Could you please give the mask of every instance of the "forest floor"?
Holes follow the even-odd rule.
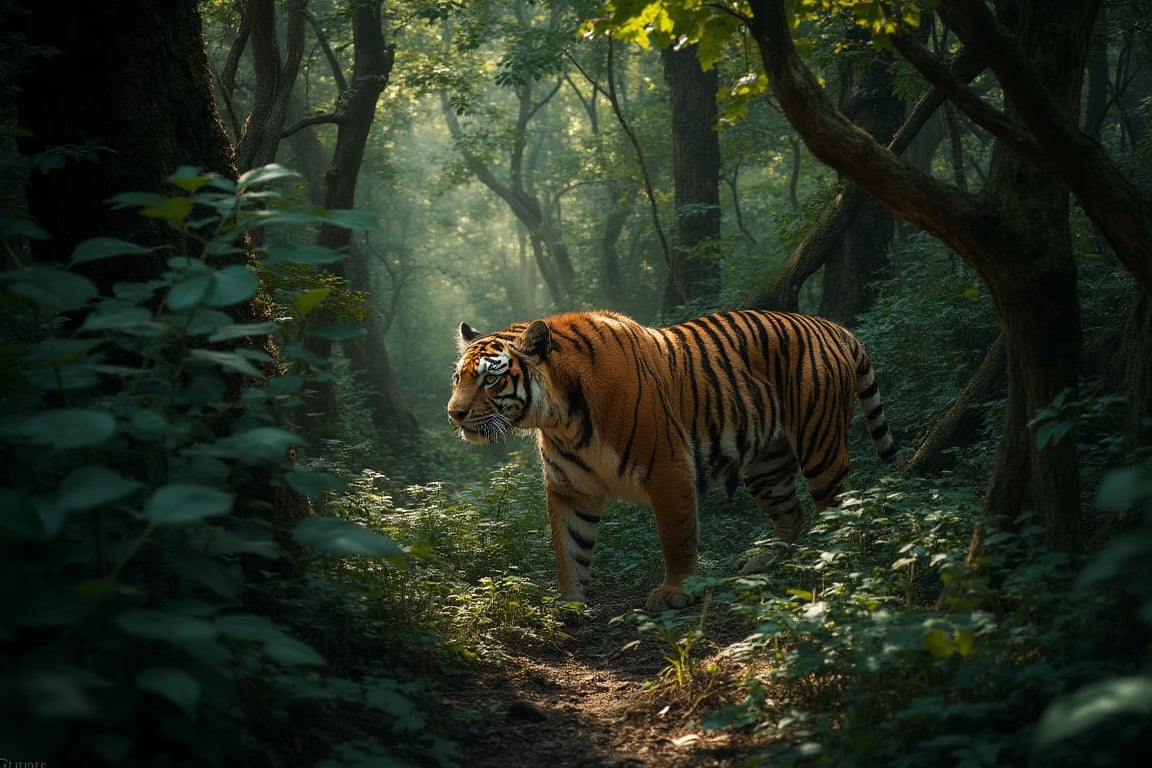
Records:
[[[737,643],[749,630],[733,624],[717,627],[710,621],[707,648],[693,649],[696,670],[688,684],[678,684],[665,655],[672,648],[651,636],[629,647],[638,634],[634,622],[609,622],[643,603],[643,593],[605,596],[592,601],[593,614],[568,629],[572,637],[560,647],[505,656],[501,663],[445,686],[444,708],[458,744],[464,768],[724,768],[749,765],[749,757],[766,746],[768,737],[743,731],[706,731],[701,724],[701,715],[742,698],[730,675],[724,675],[724,643]]]

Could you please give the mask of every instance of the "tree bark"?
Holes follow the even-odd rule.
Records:
[[[83,157],[68,161],[63,167],[31,177],[27,192],[28,211],[53,238],[31,241],[31,254],[36,261],[67,264],[77,243],[96,236],[116,237],[149,246],[168,244],[172,235],[163,221],[139,217],[135,211],[112,211],[106,203],[113,195],[132,190],[166,193],[170,190],[162,180],[183,164],[234,176],[233,156],[211,97],[211,79],[202,42],[200,17],[195,0],[155,3],[139,0],[118,2],[115,9],[44,0],[34,11],[7,19],[32,43],[59,51],[31,65],[17,95],[17,120],[31,135],[20,140],[20,150],[26,157],[57,148],[75,148]],[[103,260],[82,266],[105,294],[122,276],[124,260]],[[134,257],[131,277],[140,281],[163,270],[167,254]]]
[[[719,80],[715,68],[703,72],[696,54],[695,45],[662,51],[665,78],[669,86],[676,213],[671,263],[663,303],[665,314],[681,304],[714,298],[718,292],[721,273],[717,250],[721,219],[719,188],[721,158],[718,135],[715,129],[717,113],[715,101]]]
[[[282,59],[278,39],[276,5],[274,0],[248,0],[245,12],[245,21],[249,26],[249,40],[255,77],[255,91],[253,108],[244,125],[236,147],[236,164],[241,173],[270,163],[275,160],[304,49],[304,0],[295,0],[285,3],[286,29],[284,55]]]
[[[819,314],[845,324],[852,324],[857,316],[867,311],[876,300],[876,282],[891,277],[892,270],[889,252],[894,235],[894,223],[891,215],[874,199],[864,199],[858,205],[825,261],[822,297]],[[891,54],[865,49],[854,54],[841,69],[840,109],[846,117],[879,141],[888,145],[903,121],[904,103],[895,94]],[[848,39],[862,46],[867,44],[868,31],[854,26]]]

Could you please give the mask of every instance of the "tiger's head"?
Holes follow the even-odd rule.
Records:
[[[504,440],[511,429],[529,429],[535,426],[532,419],[533,410],[543,399],[543,389],[538,368],[548,357],[552,349],[551,331],[543,321],[538,320],[528,324],[514,325],[502,332],[485,336],[464,322],[459,329],[462,354],[454,369],[452,394],[447,407],[449,417],[464,440],[477,444],[496,443]]]

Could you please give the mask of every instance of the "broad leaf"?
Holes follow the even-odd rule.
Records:
[[[285,665],[300,665],[317,666],[326,663],[324,658],[308,645],[290,635],[277,624],[261,616],[253,614],[231,614],[216,617],[216,624],[222,634],[227,637],[260,643],[269,657]]]
[[[124,477],[114,470],[99,466],[85,466],[72,471],[62,482],[57,493],[56,504],[64,511],[74,511],[94,508],[106,503],[122,498],[142,487],[143,483],[137,480]]]
[[[52,312],[65,312],[80,309],[98,294],[98,289],[92,281],[82,276],[60,269],[41,266],[36,266],[6,273],[0,276],[7,289],[25,297]]]
[[[233,495],[207,486],[182,483],[174,483],[159,488],[149,497],[144,507],[144,515],[149,521],[165,524],[179,524],[193,522],[212,516],[226,514],[231,511],[234,499]]]
[[[157,694],[180,707],[189,718],[193,717],[200,698],[201,688],[199,683],[193,676],[181,669],[165,666],[163,667],[150,667],[140,670],[135,677],[135,684],[139,689]]]
[[[90,239],[81,243],[74,249],[71,262],[73,265],[81,263],[105,259],[125,255],[146,255],[156,249],[147,247],[127,241],[111,238],[100,238]]]
[[[326,490],[339,492],[344,490],[345,484],[338,476],[325,472],[301,470],[297,469],[286,474],[284,478],[287,483],[293,490],[314,500],[319,500]]]
[[[265,184],[276,180],[298,178],[300,174],[277,164],[269,164],[249,171],[241,175],[237,181],[238,188],[244,189],[259,184]]]
[[[307,316],[311,311],[330,295],[332,289],[328,288],[317,288],[305,291],[295,298],[294,305],[301,317]]]
[[[115,433],[116,423],[112,415],[104,411],[85,409],[60,409],[41,412],[30,416],[13,418],[0,426],[0,433],[24,439],[34,444],[48,446],[58,450],[97,446],[108,440]]]
[[[307,245],[303,246],[286,243],[270,243],[264,247],[265,264],[301,264],[324,265],[341,261],[346,258],[343,254],[329,248],[316,245]]]
[[[297,434],[276,427],[259,427],[230,435],[217,441],[213,447],[212,454],[235,458],[246,463],[268,463],[273,464],[286,460],[290,447],[307,445],[307,441]]]
[[[391,563],[403,563],[403,552],[395,542],[386,536],[366,529],[356,523],[335,517],[317,516],[304,519],[296,526],[293,535],[297,541],[319,552],[336,555],[358,555],[387,558]]]
[[[163,640],[177,646],[187,643],[194,643],[215,639],[219,633],[218,628],[210,621],[180,612],[153,610],[136,610],[119,614],[113,618],[113,622],[126,634],[147,639]]]

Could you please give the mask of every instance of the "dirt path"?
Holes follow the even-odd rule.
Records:
[[[628,612],[636,603],[634,597],[628,602],[598,606],[594,617],[573,628],[573,638],[561,649],[511,656],[499,668],[455,684],[443,702],[447,708],[479,714],[480,720],[468,728],[469,734],[457,736],[465,768],[689,768],[745,766],[749,755],[765,742],[752,734],[703,731],[699,715],[740,695],[715,674],[702,684],[698,679],[689,693],[666,680],[660,685],[661,673],[669,666],[657,641],[651,639],[625,651],[622,646],[636,637],[635,628],[609,624],[610,617]],[[706,702],[693,701],[706,696]]]

